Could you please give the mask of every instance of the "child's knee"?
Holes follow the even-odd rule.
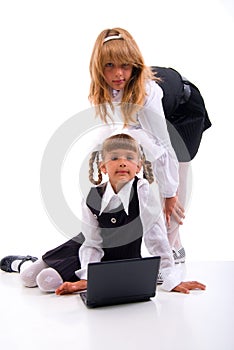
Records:
[[[55,269],[51,268],[47,268],[43,270],[37,275],[36,282],[39,288],[44,292],[54,292],[63,282],[62,278],[58,272]]]
[[[30,264],[30,266],[25,266],[27,262],[25,262],[22,266],[20,270],[20,277],[23,283],[26,287],[36,287],[37,285],[36,279],[38,274],[44,269],[48,267],[48,266],[42,259],[38,259],[37,261]]]

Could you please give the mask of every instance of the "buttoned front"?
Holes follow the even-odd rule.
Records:
[[[138,257],[140,256],[140,252],[141,238],[143,233],[141,221],[139,215],[139,204],[136,186],[137,186],[138,177],[129,182],[116,194],[113,190],[109,182],[106,184],[104,193],[103,193],[103,188],[93,188],[90,193],[87,199],[87,204],[92,213],[94,213],[97,217],[98,224],[100,229],[100,235],[102,238],[102,246],[105,254],[103,259],[123,258]]]

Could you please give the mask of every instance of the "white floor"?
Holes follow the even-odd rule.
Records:
[[[46,147],[53,134],[63,123],[76,114],[90,107],[87,97],[89,89],[89,62],[92,48],[98,34],[103,29],[118,26],[125,28],[134,36],[144,56],[147,65],[158,65],[174,67],[198,86],[204,98],[213,126],[205,132],[199,152],[193,161],[193,190],[191,206],[182,231],[182,241],[191,260],[215,260],[220,262],[188,262],[186,266],[188,277],[208,284],[205,292],[195,291],[188,295],[162,292],[158,287],[157,296],[150,302],[88,310],[77,295],[59,297],[53,294],[43,294],[37,289],[25,289],[20,283],[18,274],[8,274],[0,271],[0,348],[4,350],[61,350],[81,349],[88,350],[136,350],[140,349],[165,350],[234,350],[234,262],[220,260],[234,260],[233,249],[233,234],[230,228],[230,219],[233,215],[232,199],[234,194],[232,183],[234,175],[232,163],[233,153],[233,71],[234,52],[232,48],[234,25],[234,0],[200,0],[189,2],[184,0],[144,1],[144,6],[134,6],[132,1],[118,1],[115,11],[111,11],[110,2],[106,0],[68,1],[12,1],[0,1],[0,28],[4,35],[1,39],[1,82],[0,86],[1,104],[1,113],[0,143],[2,168],[0,186],[1,238],[0,257],[10,254],[31,254],[37,256],[63,242],[64,238],[51,223],[44,211],[39,190],[41,161]],[[78,167],[75,163],[75,186],[78,182]],[[75,195],[72,204],[77,205],[77,199]],[[86,24],[78,19],[87,18]]]
[[[122,305],[93,309],[87,309],[77,294],[62,296],[41,293],[37,288],[28,289],[21,285],[18,274],[0,272],[0,308],[1,312],[0,331],[0,340],[1,348],[11,350],[32,349],[80,349],[88,350],[153,349],[165,350],[174,348],[184,350],[234,350],[234,334],[233,330],[234,318],[234,262],[188,262],[180,266],[185,270],[186,278],[199,280],[207,285],[207,291],[192,291],[190,295],[163,292],[158,286],[156,297],[149,302]]]

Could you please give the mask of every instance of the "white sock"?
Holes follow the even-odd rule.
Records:
[[[14,260],[11,264],[11,269],[16,272],[18,272],[18,267],[21,262],[23,261],[21,260]]]
[[[26,260],[20,267],[20,272],[22,272],[34,263],[34,262],[30,260]]]
[[[20,266],[20,272],[25,269],[29,266],[34,263],[32,260],[25,260],[22,264],[22,260],[14,260],[11,264],[11,269],[16,272],[19,272],[19,264]]]
[[[20,273],[20,277],[23,283],[26,287],[36,287],[37,285],[36,278],[39,273],[44,269],[48,267],[48,265],[41,259],[39,259],[33,263],[29,264],[23,263],[21,269]]]
[[[49,267],[50,268],[43,269],[38,275],[36,279],[37,284],[40,289],[44,292],[54,292],[63,282],[63,280],[59,273],[54,269]]]

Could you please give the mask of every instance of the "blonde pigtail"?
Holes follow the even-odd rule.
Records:
[[[101,171],[99,167],[99,152],[97,151],[93,152],[92,153],[89,162],[89,178],[90,182],[94,184],[95,185],[99,185],[102,181],[102,175]],[[96,163],[98,171],[98,180],[95,180],[94,177],[94,169],[93,165],[95,161],[96,158]]]
[[[143,174],[144,176],[150,184],[153,183],[154,179],[154,176],[152,168],[151,162],[147,161],[144,153],[143,147],[140,145],[142,157],[143,169]]]

